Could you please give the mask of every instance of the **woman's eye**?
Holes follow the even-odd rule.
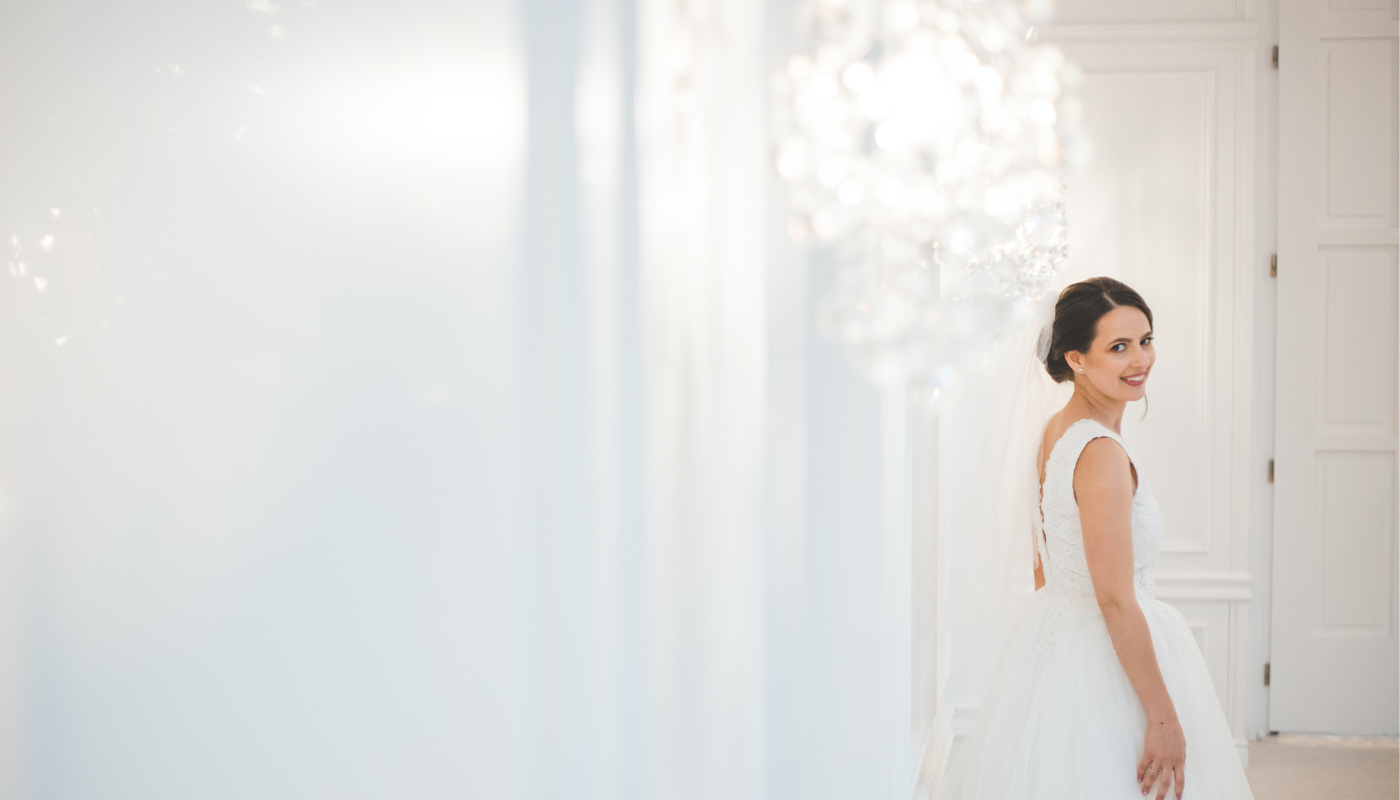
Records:
[[[1126,345],[1119,343],[1121,344],[1116,344],[1111,347],[1111,352],[1120,352]]]

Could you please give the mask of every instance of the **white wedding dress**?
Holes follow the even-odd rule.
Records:
[[[1041,504],[1045,537],[1036,537],[1046,580],[1013,624],[970,738],[941,796],[963,800],[1143,800],[1135,775],[1144,744],[1147,717],[1116,654],[1090,582],[1072,476],[1084,446],[1093,438],[1106,437],[1124,445],[1120,437],[1094,420],[1075,421],[1054,445],[1046,464]],[[1139,471],[1132,512],[1135,590],[1150,631],[1155,654],[1186,738],[1184,800],[1252,799],[1238,753],[1198,645],[1180,612],[1155,597],[1154,573],[1164,529],[1160,511]]]

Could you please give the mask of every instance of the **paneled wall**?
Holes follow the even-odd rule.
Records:
[[[1148,398],[1149,408],[1128,410],[1124,433],[1163,507],[1167,526],[1158,578],[1158,595],[1181,608],[1199,639],[1221,701],[1243,751],[1245,740],[1243,674],[1247,646],[1245,605],[1253,595],[1247,565],[1250,467],[1250,443],[1253,283],[1258,276],[1252,234],[1256,214],[1255,165],[1258,26],[1238,4],[1122,3],[1112,5],[1065,2],[1063,16],[1074,21],[1046,32],[1085,72],[1080,94],[1096,157],[1084,174],[1071,178],[1072,280],[1107,273],[1137,288],[1154,308],[1158,360]]]
[[[1246,759],[1250,600],[1256,595],[1249,560],[1251,536],[1269,521],[1257,513],[1261,496],[1267,500],[1267,441],[1260,442],[1255,415],[1268,412],[1270,397],[1254,388],[1257,363],[1272,352],[1257,332],[1256,307],[1268,303],[1268,256],[1258,234],[1272,208],[1257,175],[1270,131],[1261,116],[1261,100],[1270,90],[1271,21],[1253,3],[1230,0],[1059,0],[1055,24],[1040,31],[1041,39],[1058,44],[1084,72],[1078,94],[1095,153],[1089,168],[1070,177],[1068,200],[1072,253],[1067,280],[1103,275],[1118,277],[1141,291],[1154,310],[1158,356],[1147,407],[1129,407],[1124,424],[1125,438],[1162,504],[1168,527],[1158,574],[1158,596],[1181,609],[1199,640],[1231,728]],[[957,728],[964,731],[972,714],[962,713]],[[978,699],[959,697],[968,710]]]

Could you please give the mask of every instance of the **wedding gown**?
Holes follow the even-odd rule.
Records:
[[[1013,625],[968,744],[953,770],[944,797],[965,800],[1095,800],[1143,798],[1135,777],[1147,732],[1145,712],[1116,654],[1090,580],[1072,477],[1083,448],[1094,438],[1107,437],[1123,446],[1122,438],[1094,420],[1083,419],[1071,425],[1053,447],[1046,464],[1041,504],[1045,536],[1036,538],[1046,581]],[[1158,664],[1187,741],[1183,800],[1252,799],[1238,753],[1198,645],[1180,612],[1155,597],[1154,573],[1164,528],[1160,511],[1139,471],[1132,512],[1135,591],[1148,625]]]

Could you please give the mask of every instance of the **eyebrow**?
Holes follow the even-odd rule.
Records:
[[[1111,345],[1119,343],[1125,343],[1134,341],[1134,339],[1127,337],[1120,337],[1108,343]],[[1140,338],[1145,338],[1153,335],[1153,331],[1149,330]]]

